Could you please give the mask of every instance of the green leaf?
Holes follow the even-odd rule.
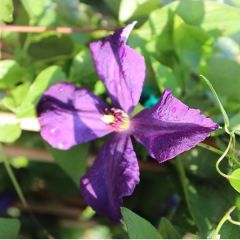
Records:
[[[240,193],[240,168],[239,168],[235,170],[229,175],[229,178],[228,178],[231,185],[234,189]]]
[[[240,134],[240,113],[239,113],[235,115],[231,118],[230,119],[230,127],[229,125],[230,130],[236,131],[235,132],[236,134]]]
[[[179,4],[177,5],[176,12],[180,17],[182,17],[185,22],[186,23],[192,25],[200,25],[204,18],[205,11],[204,6],[204,1],[200,0],[186,0],[182,1],[179,1]]]
[[[17,238],[19,230],[20,230],[20,221],[17,219],[11,218],[13,219],[7,218],[0,218],[0,238],[3,239],[13,239]]]
[[[4,125],[0,125],[0,142],[8,143],[12,143],[13,142],[19,138],[21,134],[21,129],[19,124],[6,124]]]
[[[171,9],[168,7],[163,7],[161,8],[156,10],[151,13],[147,21],[138,29],[136,31],[138,34],[140,36],[146,40],[149,41],[151,41],[154,36],[161,34],[161,33],[164,29],[166,26],[168,22],[169,10]]]
[[[66,76],[65,74],[59,66],[51,66],[41,71],[32,84],[27,94],[22,103],[17,111],[17,115],[20,117],[33,116],[35,113],[35,107],[37,104],[44,91],[48,89],[47,88],[56,83],[66,80]]]
[[[129,238],[134,239],[160,239],[162,238],[158,231],[157,230],[153,225],[143,218],[139,216],[130,210],[126,208],[122,207],[121,210],[124,222],[126,225],[129,237]]]
[[[17,109],[21,104],[24,98],[27,94],[30,86],[30,83],[28,82],[22,83],[24,84],[19,85],[10,91],[8,95],[3,98],[0,102],[2,105],[11,111],[16,113]]]
[[[121,0],[121,2],[119,12],[119,21],[124,22],[125,22],[131,18],[135,18],[134,19],[141,17],[148,16],[149,13],[155,9],[156,9],[160,2],[159,0],[130,0],[132,1],[126,0]]]
[[[105,3],[114,14],[116,16],[118,15],[119,9],[121,2],[120,0],[104,0]]]
[[[201,21],[201,27],[207,31],[217,29],[224,35],[229,35],[239,31],[240,21],[240,8],[232,7],[228,5],[215,1],[187,0],[179,1],[179,4],[174,3],[167,5],[169,8],[176,9],[176,13],[182,17],[186,23],[191,24],[198,25]]]
[[[215,89],[221,97],[225,97],[228,100],[239,101],[240,99],[239,88],[240,90],[240,64],[235,61],[232,60],[224,57],[217,56],[213,56],[208,62],[208,68],[206,73],[206,77],[210,80],[213,85]]]
[[[14,86],[14,85],[22,80],[23,74],[23,70],[18,64],[15,60],[3,60],[1,61],[0,62],[0,88],[5,88]]]
[[[198,72],[198,70],[203,52],[203,47],[209,38],[208,34],[201,29],[197,27],[186,24],[182,22],[182,23],[178,24],[175,26],[174,37],[174,43],[176,50],[177,54],[181,61],[195,71]]]
[[[53,25],[56,21],[56,17],[57,17],[54,3],[50,0],[35,0],[34,2],[34,6],[32,0],[20,0],[29,16],[30,20],[30,24],[33,25],[48,26]]]
[[[101,80],[97,80],[94,86],[94,94],[99,96],[100,95],[106,92],[106,88],[104,84]]]
[[[216,29],[220,30],[223,35],[229,35],[239,30],[240,20],[240,9],[224,4],[215,1],[211,1],[191,0],[186,0],[182,1],[179,1],[179,4],[177,6],[176,2],[166,6],[174,10],[175,9],[177,14],[183,18],[186,23],[195,25],[199,25],[200,23],[204,30],[211,30]]]
[[[191,182],[187,177],[182,163],[185,159],[183,155],[177,158],[177,166],[179,171],[179,175],[184,192],[185,197],[188,208],[198,229],[201,238],[207,238],[211,230],[215,229],[215,226],[226,212],[229,207],[235,204],[237,194],[228,184],[225,179],[214,177],[210,180],[206,180],[206,178],[199,178],[194,181],[194,178],[191,178]],[[216,167],[212,165],[213,169]]]
[[[91,87],[98,78],[96,74],[96,72],[94,68],[92,59],[90,54],[89,49],[83,49],[74,57],[73,62],[70,69],[70,81],[74,82],[78,82],[84,85],[85,86],[87,86]]]
[[[204,19],[202,23],[202,27],[206,30],[211,30],[216,29],[220,30],[223,35],[230,35],[234,33],[239,31],[240,21],[240,9],[235,7],[232,7],[228,5],[222,3],[211,1],[206,1],[204,6],[205,10]],[[187,16],[188,12],[186,12]]]
[[[55,0],[57,5],[56,12],[57,10],[58,16],[59,14],[62,18],[63,19],[68,21],[71,23],[75,24],[79,21],[81,20],[79,8],[79,1],[77,0],[65,1],[67,0]]]
[[[173,38],[174,32],[174,26],[176,23],[177,22],[182,22],[182,19],[176,15],[170,10],[168,12],[168,18],[167,22],[162,31],[160,35],[156,38],[157,44],[157,48],[155,51],[157,50],[157,52],[165,52],[169,54],[172,58],[176,58],[175,49]],[[168,62],[167,58],[165,61]]]
[[[79,189],[80,179],[85,173],[87,164],[88,148],[89,144],[83,144],[72,148],[68,150],[63,151],[56,149],[52,148],[48,146],[49,153],[50,152],[54,158],[56,162],[66,173],[74,182]]]
[[[48,33],[43,33],[35,35],[31,37],[31,42],[28,47],[28,52],[30,56],[36,59],[50,61],[51,59],[55,60],[54,59],[58,60],[58,58],[70,55],[72,54],[74,46],[70,36],[69,36],[65,34],[58,34],[51,32],[46,32]]]
[[[239,239],[240,237],[240,233],[239,231],[240,227],[237,225],[235,225],[227,221],[226,221],[222,227],[219,233],[220,235],[220,239]]]
[[[143,107],[142,104],[138,103],[134,109],[132,113],[132,116],[134,116],[140,112],[144,109],[144,105]]]
[[[227,114],[219,98],[217,93],[209,80],[202,75],[200,75],[202,79],[203,79],[210,89],[216,101],[217,102],[222,114],[224,120],[225,126],[227,129],[229,126],[229,119]]]
[[[0,23],[3,22],[12,22],[13,20],[13,12],[14,8],[13,5],[13,1],[11,0],[1,0],[0,15]]]
[[[229,35],[239,31],[240,21],[240,9],[231,6],[216,2],[212,1],[190,0],[185,0],[183,1],[175,1],[160,8],[150,13],[149,19],[148,19],[139,30],[145,39],[150,40],[152,39],[154,35],[159,35],[162,31],[166,25],[168,20],[168,13],[170,9],[175,12],[188,24],[197,26],[201,23],[202,30],[208,31],[216,29],[220,30],[223,35]]]
[[[157,61],[153,58],[151,58],[151,60],[152,66],[154,71],[158,86],[161,92],[166,88],[171,88],[173,91],[174,95],[179,96],[181,91],[181,90],[173,72],[172,69],[168,67],[163,65],[159,62]]]
[[[162,216],[160,223],[159,228],[158,228],[161,235],[164,239],[180,239],[181,236],[180,235],[175,228],[167,218],[163,217]]]
[[[218,177],[219,177],[219,175],[215,168],[215,161],[211,161],[208,159],[218,159],[219,155],[213,152],[201,147],[198,147],[193,149],[182,154],[182,159],[184,159],[183,163],[187,173],[191,174],[193,176],[204,179],[214,179]]]

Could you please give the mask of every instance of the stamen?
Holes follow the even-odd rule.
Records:
[[[101,118],[102,121],[108,124],[114,123],[115,119],[113,115],[103,115]]]
[[[130,124],[130,120],[128,115],[123,111],[119,109],[113,108],[109,109],[107,109],[105,110],[106,114],[102,115],[101,120],[105,123],[109,125],[109,127],[115,131],[122,131],[127,130]]]

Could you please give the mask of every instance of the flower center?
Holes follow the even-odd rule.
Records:
[[[113,108],[109,108],[111,109],[105,109],[105,113],[102,115],[101,120],[105,123],[109,125],[113,130],[119,132],[117,131],[122,131],[127,130],[130,124],[130,120],[128,115],[123,111],[119,109]]]

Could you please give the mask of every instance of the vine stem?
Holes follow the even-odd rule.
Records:
[[[230,124],[229,121],[228,115],[227,114],[217,94],[214,88],[210,82],[205,76],[201,75],[200,76],[208,86],[210,89],[215,98],[215,100],[216,100],[218,104],[220,109],[223,116],[224,121],[224,125],[225,131],[229,134],[230,134],[229,129],[228,130]]]
[[[202,148],[206,149],[219,155],[221,155],[225,153],[221,150],[210,145],[203,143],[199,143],[198,146]],[[233,159],[236,164],[240,165],[240,164],[236,158],[235,158],[234,154],[231,154],[231,157],[230,154],[227,154],[226,156],[229,160]],[[233,135],[233,143],[232,145],[234,146],[234,141],[235,139]],[[234,147],[232,148],[234,149]]]
[[[16,192],[17,192],[17,194],[23,206],[26,208],[28,207],[28,205],[21,188],[15,176],[8,160],[3,151],[2,145],[0,143],[0,150],[2,157],[3,162],[7,172],[11,180]]]
[[[25,198],[22,190],[14,174],[10,164],[7,158],[4,153],[4,151],[1,143],[0,145],[0,151],[3,162],[7,172],[12,182],[16,192],[24,208],[29,210],[28,207],[29,207],[27,202]],[[45,236],[50,239],[53,239],[52,235],[44,228],[32,213],[33,212],[29,211],[30,216],[34,222],[35,222],[37,226],[39,226]]]
[[[198,146],[211,151],[220,155],[224,154],[223,153],[223,151],[214,147],[204,143],[199,143]]]
[[[236,225],[239,225],[240,227],[240,222],[236,221],[231,218],[231,213],[235,210],[236,206],[234,206],[230,208],[225,214],[218,224],[215,231],[214,232],[213,236],[212,234],[212,239],[219,239],[219,233],[223,225],[226,221],[228,221]]]
[[[233,139],[232,135],[230,135],[230,139],[227,147],[224,152],[219,158],[216,163],[216,169],[220,175],[228,179],[229,179],[229,175],[225,174],[220,170],[219,166],[221,162],[228,153],[231,147],[231,146]]]

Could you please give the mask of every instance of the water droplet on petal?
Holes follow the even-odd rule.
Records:
[[[65,144],[60,142],[59,144],[58,142],[58,147],[62,149],[63,149]]]
[[[50,131],[53,135],[56,130],[56,128],[52,128]]]

